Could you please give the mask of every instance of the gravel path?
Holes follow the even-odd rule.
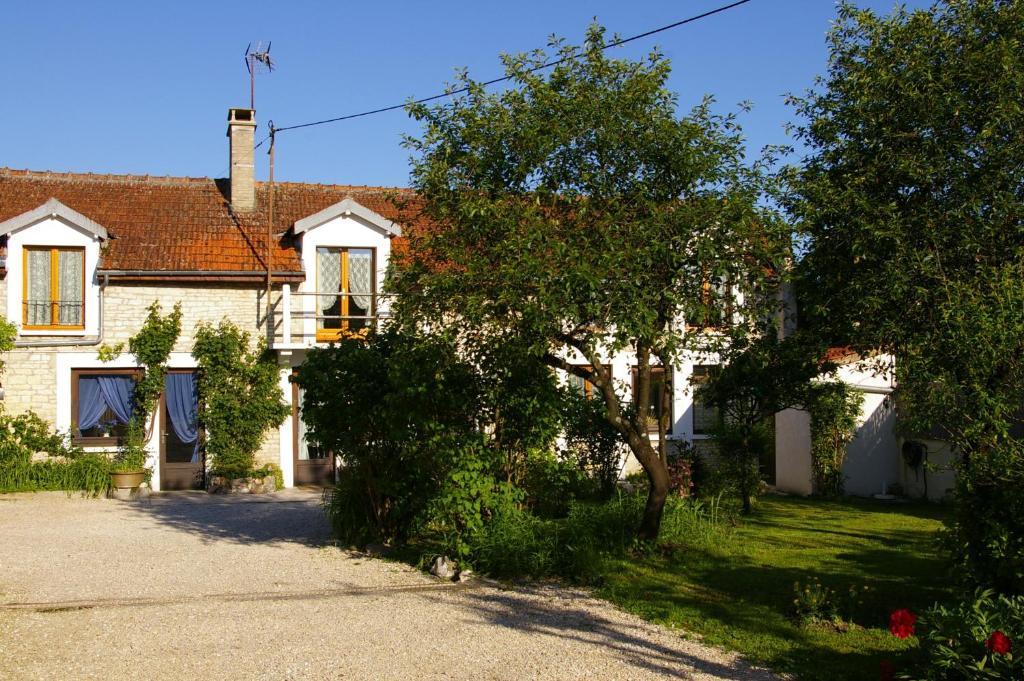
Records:
[[[505,589],[475,581],[460,585],[446,584],[403,565],[372,559],[332,547],[316,494],[291,489],[270,497],[225,499],[200,493],[167,495],[139,503],[84,499],[57,493],[0,496],[0,679],[644,679],[655,678],[776,680],[769,672],[753,669],[735,655],[686,640],[671,630],[655,627],[573,589],[548,587]]]

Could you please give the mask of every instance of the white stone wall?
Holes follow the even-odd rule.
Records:
[[[166,314],[177,301],[182,305],[182,332],[174,349],[177,356],[174,366],[183,367],[195,366],[190,356],[196,329],[200,322],[216,323],[225,317],[257,338],[266,336],[264,299],[265,289],[257,284],[242,285],[213,283],[200,285],[148,284],[144,285],[111,283],[105,290],[103,304],[103,342],[109,344],[125,342],[139,330],[147,314],[147,307],[155,300],[160,302]],[[6,370],[0,379],[5,391],[4,408],[12,413],[32,410],[64,431],[70,426],[70,393],[64,381],[58,380],[58,364],[62,365],[60,371],[93,366],[97,345],[74,345],[76,346],[18,347],[6,356]],[[279,431],[272,428],[256,458],[258,463],[280,463]],[[0,281],[0,300],[5,299],[7,280]],[[46,343],[45,338],[32,337],[21,340]],[[279,301],[279,292],[275,291],[272,298],[276,306]],[[121,357],[119,364],[132,361],[127,357]],[[63,342],[67,338],[53,338]]]

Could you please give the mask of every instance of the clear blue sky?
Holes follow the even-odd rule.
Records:
[[[622,35],[632,35],[722,5],[726,0],[655,2],[520,0],[513,2],[246,2],[214,1],[136,2],[12,2],[5,7],[0,38],[0,166],[63,171],[224,177],[227,173],[226,111],[231,106],[248,106],[248,78],[241,55],[250,39],[272,40],[278,70],[258,80],[256,102],[261,139],[269,119],[282,126],[380,107],[440,92],[455,67],[464,66],[479,80],[502,75],[497,54],[542,47],[552,32],[578,43],[592,18]],[[657,43],[674,64],[670,85],[686,109],[707,93],[716,97],[723,111],[746,99],[755,105],[741,120],[752,149],[770,143],[789,143],[782,126],[793,114],[782,102],[783,93],[804,90],[825,67],[825,35],[836,9],[832,0],[755,0],[728,12],[613,50],[616,56],[639,57]],[[401,134],[417,130],[402,110],[279,135],[276,177],[281,180],[402,186],[408,179],[408,152],[400,146]],[[887,12],[894,6],[892,0],[861,0],[861,5]],[[258,176],[266,176],[266,157],[258,151]]]

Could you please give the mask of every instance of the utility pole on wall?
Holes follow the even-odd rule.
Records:
[[[271,301],[273,274],[273,235],[274,213],[274,171],[275,129],[272,121],[270,121],[269,147],[268,204],[265,256],[266,274],[266,298],[265,302],[268,342],[272,342],[274,333],[273,306]],[[249,43],[244,55],[244,59],[250,78],[250,109],[255,112],[255,77],[257,73],[264,72],[269,73],[273,71],[275,66],[270,57],[271,42],[256,41]]]

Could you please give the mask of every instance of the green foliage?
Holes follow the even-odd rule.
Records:
[[[474,539],[466,556],[478,570],[497,577],[562,577],[585,583],[600,581],[605,559],[650,549],[636,539],[636,528],[641,520],[646,503],[643,494],[618,494],[606,502],[570,502],[567,516],[562,519],[544,519],[514,506],[507,507],[496,515]],[[716,501],[709,504],[674,497],[667,500],[659,546],[668,552],[682,546],[701,548],[728,539],[728,530]]]
[[[952,557],[955,573],[965,585],[979,584],[990,585],[1001,593],[1024,595],[1024,502],[1024,441],[1015,438],[990,449],[975,452],[959,466],[953,520],[945,534],[943,543]]]
[[[53,430],[46,422],[31,411],[16,415],[9,415],[0,408],[0,493],[7,492],[57,490],[81,490],[92,495],[100,495],[109,487],[109,461],[103,455],[85,454],[80,448],[70,445],[66,436]],[[36,454],[46,453],[50,458],[37,460]]]
[[[168,358],[180,334],[182,313],[180,303],[176,303],[168,315],[161,315],[161,306],[157,300],[150,304],[145,322],[126,344],[143,371],[136,383],[133,395],[134,410],[125,435],[110,468],[115,472],[133,472],[143,470],[148,456],[145,446],[151,431],[147,424],[155,415],[157,402],[164,389]],[[114,345],[102,344],[97,351],[98,359],[105,362],[116,358],[124,351],[125,343],[118,343]]]
[[[590,479],[596,480],[599,494],[606,500],[614,494],[625,452],[625,443],[621,433],[606,419],[606,408],[602,399],[588,397],[572,389],[564,391],[562,407],[562,433],[563,447],[562,458],[576,462],[578,467],[586,471]]]
[[[250,336],[225,319],[217,327],[202,323],[197,329],[192,354],[198,365],[199,421],[207,433],[206,447],[212,473],[232,477],[245,477],[253,470],[255,453],[259,450],[267,430],[279,426],[290,413],[279,385],[279,369],[274,355],[267,350],[262,339],[253,349]]]
[[[105,493],[110,485],[110,462],[103,454],[83,454],[66,460],[55,460],[49,459],[32,462],[17,461],[0,461],[0,493],[47,491],[81,491],[90,496],[99,496]]]
[[[857,423],[863,403],[863,395],[842,382],[832,381],[810,385],[806,406],[811,418],[811,451],[815,490],[825,496],[838,496],[843,493],[844,481],[842,470],[847,445],[855,439]]]
[[[8,352],[14,348],[14,343],[17,337],[18,330],[16,325],[11,323],[6,320],[0,320],[0,353]],[[5,367],[4,361],[0,359],[0,373],[2,373]]]
[[[827,624],[842,629],[863,619],[865,598],[869,597],[871,589],[868,585],[849,585],[844,593],[840,593],[822,584],[821,580],[816,577],[804,583],[796,582],[793,587],[793,610],[797,621],[802,625]]]
[[[918,620],[919,642],[926,661],[922,674],[911,674],[903,677],[931,681],[1009,680],[1024,678],[1024,657],[1020,648],[1024,641],[1024,596],[1009,597],[998,595],[990,590],[975,592],[968,600],[949,606],[935,605]],[[1007,655],[989,649],[985,644],[996,630],[1008,637],[1012,647]]]
[[[588,471],[585,467],[585,463],[575,458],[570,454],[541,450],[532,453],[528,460],[526,474],[521,482],[521,487],[525,495],[526,505],[533,513],[546,518],[563,517],[568,513],[571,503],[576,500],[595,500],[604,496],[603,482]]]
[[[371,541],[404,542],[438,498],[444,488],[448,498],[446,507],[460,516],[444,520],[444,529],[476,527],[476,519],[465,516],[478,506],[473,490],[481,475],[491,473],[481,451],[478,421],[483,390],[476,372],[456,355],[454,345],[441,338],[410,336],[389,328],[364,340],[346,339],[329,348],[310,351],[295,378],[303,390],[303,416],[315,445],[333,451],[343,461],[339,482],[327,508],[340,539],[355,545]],[[456,499],[456,487],[463,482],[470,486],[465,498]]]
[[[745,512],[751,512],[751,497],[757,494],[761,483],[760,462],[768,459],[774,445],[772,419],[776,413],[787,408],[805,404],[811,380],[832,367],[819,363],[823,349],[819,342],[802,334],[793,334],[780,341],[774,324],[762,323],[758,333],[738,340],[719,353],[723,363],[695,391],[697,399],[718,408],[720,421],[713,431],[719,458],[716,474],[720,480],[719,486],[737,492],[742,498]]]
[[[774,446],[774,433],[770,420],[740,424],[732,423],[723,420],[711,431],[714,441],[716,456],[708,487],[711,492],[727,492],[737,495],[742,501],[744,513],[752,513],[753,501],[761,491],[762,479],[761,462]]]
[[[144,414],[135,413],[127,425],[127,429],[122,441],[112,461],[111,468],[112,472],[136,472],[144,469],[148,454],[146,449],[145,420]]]
[[[180,303],[176,303],[169,314],[161,316],[161,305],[155,300],[149,307],[146,320],[138,332],[128,340],[128,348],[143,369],[143,374],[137,382],[134,393],[136,414],[141,420],[154,412],[156,403],[164,389],[164,384],[167,368],[167,360],[180,334],[182,313]]]
[[[974,584],[1009,594],[1024,594],[1024,573],[1012,558],[1024,540],[1024,525],[1004,507],[1024,474],[1021,440],[1015,429],[1024,397],[1024,235],[1020,168],[1024,166],[1024,108],[1019,97],[1024,85],[1024,3],[963,0],[912,12],[899,8],[886,18],[844,3],[830,37],[829,71],[816,90],[793,100],[803,121],[796,132],[810,152],[802,168],[793,171],[788,206],[807,246],[798,289],[805,318],[826,336],[865,352],[880,350],[894,354],[900,416],[909,433],[927,433],[941,427],[959,455],[958,512],[952,532],[957,539],[960,572]]]
[[[467,91],[441,106],[410,105],[409,112],[424,125],[421,137],[405,139],[414,154],[412,179],[430,223],[444,227],[408,230],[408,252],[395,258],[389,277],[399,319],[417,329],[443,321],[465,351],[475,356],[509,336],[525,340],[529,353],[554,367],[568,369],[563,357],[582,356],[591,366],[607,420],[629,444],[653,484],[641,532],[647,539],[656,538],[669,478],[647,435],[648,368],[669,365],[686,350],[705,349],[750,332],[744,324],[728,325],[721,334],[707,335],[697,325],[681,326],[678,319],[701,320],[707,316],[706,281],[735,282],[715,305],[731,306],[740,319],[756,319],[775,304],[768,292],[789,251],[788,230],[762,200],[772,187],[770,155],[748,164],[741,132],[733,115],[717,115],[709,98],[680,118],[675,95],[665,88],[670,64],[657,52],[638,62],[607,58],[604,29],[592,26],[581,49],[552,41],[553,56],[540,51],[502,58],[513,87],[493,93],[461,72],[457,80]],[[640,401],[633,408],[614,390],[607,359],[627,346],[636,350]],[[559,60],[552,69],[536,68],[554,56]]]

